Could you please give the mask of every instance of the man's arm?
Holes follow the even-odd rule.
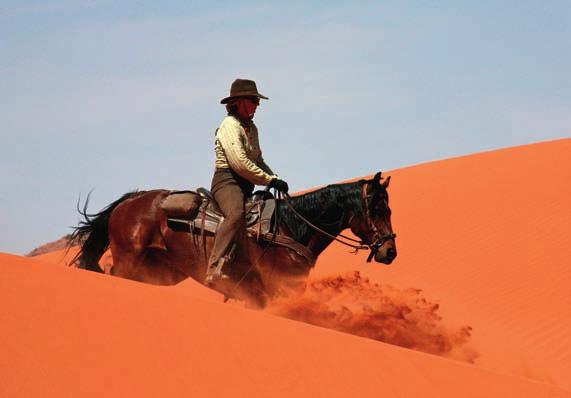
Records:
[[[268,185],[275,177],[269,168],[270,173],[257,165],[247,157],[246,153],[240,138],[240,131],[236,128],[232,128],[232,126],[221,126],[216,135],[224,151],[230,167],[238,174],[252,183],[258,185]]]

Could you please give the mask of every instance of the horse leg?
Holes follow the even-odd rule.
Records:
[[[143,282],[160,285],[174,285],[189,277],[187,275],[177,268],[170,265],[169,259],[164,251],[151,248],[148,248],[145,253],[141,262],[136,269],[133,279]]]
[[[143,252],[124,252],[116,256],[114,254],[113,265],[110,271],[111,275],[125,278],[141,282],[159,285],[174,285],[187,278],[187,275],[175,268],[170,266],[163,258],[152,249],[148,249]]]
[[[111,242],[111,250],[113,261],[113,265],[109,268],[106,267],[105,271],[110,274],[110,275],[128,279],[132,279],[136,272],[136,268],[141,261],[142,257],[141,254],[133,251],[126,252],[126,251],[121,251],[119,247],[113,248],[113,242]]]
[[[266,307],[268,300],[268,295],[262,281],[260,276],[257,272],[253,272],[244,280],[237,298],[243,299],[246,303],[246,307],[256,309],[262,309]]]

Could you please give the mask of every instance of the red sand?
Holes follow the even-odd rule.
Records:
[[[229,396],[299,396],[524,397],[569,396],[571,392],[571,271],[568,266],[571,251],[571,140],[567,139],[450,159],[393,171],[390,191],[399,255],[393,265],[365,264],[365,254],[350,255],[344,247],[333,245],[320,259],[311,279],[322,284],[325,275],[357,270],[373,284],[380,283],[383,290],[410,304],[414,289],[422,289],[428,304],[412,306],[413,314],[439,302],[437,329],[423,329],[427,333],[470,326],[473,330],[466,346],[478,354],[473,365],[403,348],[221,303],[221,296],[190,280],[171,288],[151,286],[79,270],[46,265],[61,262],[61,252],[29,258],[0,254],[3,273],[0,282],[0,396]],[[368,307],[367,298],[374,289],[359,280],[343,298],[351,297],[351,323]],[[317,304],[337,312],[340,296]],[[364,286],[367,294],[358,293]]]

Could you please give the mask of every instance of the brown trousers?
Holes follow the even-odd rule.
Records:
[[[208,261],[209,266],[215,266],[222,257],[228,253],[232,244],[238,241],[245,232],[245,222],[244,207],[245,199],[253,193],[254,185],[229,169],[219,169],[215,172],[212,182],[211,191],[225,218],[218,228],[213,248]]]

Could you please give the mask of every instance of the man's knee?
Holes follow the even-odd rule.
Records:
[[[223,222],[233,225],[240,226],[240,225],[245,223],[245,219],[244,210],[243,208],[239,209],[234,209],[227,214]]]

